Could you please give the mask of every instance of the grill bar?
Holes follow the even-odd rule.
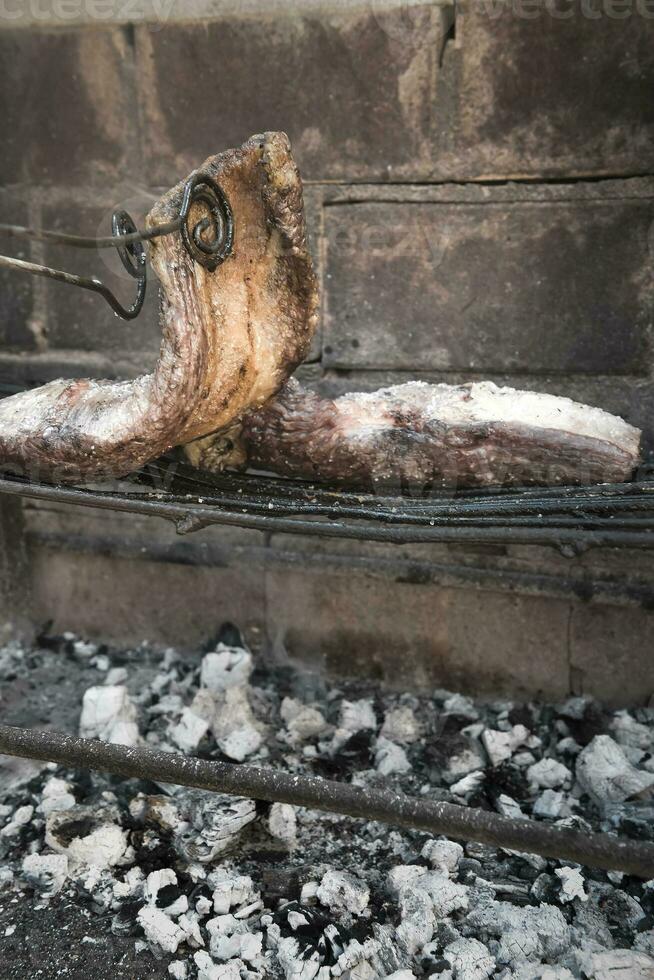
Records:
[[[35,483],[13,477],[0,478],[0,492],[41,500],[159,517],[173,522],[181,535],[219,524],[266,531],[404,544],[439,542],[552,545],[571,555],[591,547],[654,548],[654,482],[567,490],[530,498],[521,492],[499,495],[487,492],[447,498],[378,497],[253,476],[228,476],[209,481],[186,466],[170,463],[177,469],[147,469],[138,476],[141,485],[123,483],[119,489],[86,489]],[[194,492],[180,492],[192,486]]]
[[[73,767],[107,771],[126,778],[139,778],[273,802],[281,802],[422,831],[565,860],[603,869],[620,871],[647,879],[654,878],[654,845],[604,834],[592,834],[541,824],[529,819],[511,819],[489,812],[447,803],[421,800],[390,791],[365,788],[309,776],[294,775],[269,769],[207,761],[172,753],[122,746],[55,733],[0,726],[0,752],[14,756],[42,760]]]

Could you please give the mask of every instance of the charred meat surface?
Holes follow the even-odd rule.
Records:
[[[306,245],[301,181],[285,134],[271,133],[253,137],[241,147],[208,159],[201,169],[225,194],[235,218],[232,253],[214,269],[197,262],[179,232],[151,241],[150,258],[161,284],[162,347],[153,373],[130,382],[59,380],[0,402],[0,468],[39,480],[72,483],[124,476],[176,445],[184,445],[192,464],[210,470],[253,467],[283,475],[349,486],[392,487],[590,484],[628,480],[639,463],[639,431],[604,411],[550,395],[500,388],[489,382],[452,386],[414,382],[369,394],[353,393],[334,400],[316,395],[287,380],[306,354],[317,323],[318,288]],[[166,224],[179,216],[185,181],[166,194],[148,215],[149,227]],[[205,217],[202,200],[193,204],[188,220],[192,228]]]
[[[316,322],[317,292],[310,258],[306,248],[301,181],[285,134],[269,133],[250,138],[242,147],[210,158],[201,166],[228,198],[234,218],[233,250],[227,259],[212,271],[192,259],[179,232],[154,240],[149,247],[152,265],[161,283],[162,347],[153,373],[133,381],[57,380],[35,390],[15,395],[0,402],[0,467],[41,481],[72,482],[124,476],[172,447],[225,428],[251,408],[260,406],[276,392],[307,353]],[[178,217],[185,181],[171,190],[156,204],[146,220],[150,228]],[[191,206],[190,227],[206,216],[200,200]]]
[[[210,471],[243,464],[287,476],[351,486],[408,488],[420,486],[471,487],[498,485],[554,485],[620,482],[630,478],[640,459],[640,432],[620,418],[566,398],[499,387],[489,381],[457,386],[413,382],[369,393],[351,393],[336,399],[320,397],[292,380],[261,409],[248,414],[239,430],[225,436],[200,440],[185,450],[193,464]]]

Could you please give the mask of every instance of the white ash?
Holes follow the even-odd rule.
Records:
[[[47,817],[50,813],[70,809],[76,805],[76,800],[72,791],[73,787],[68,781],[52,776],[45,783],[42,794],[42,800],[37,809],[37,811]]]
[[[250,707],[246,689],[241,687],[232,687],[225,691],[221,702],[217,703],[216,710],[212,723],[212,730],[221,751],[230,758],[240,762],[257,751],[262,743],[262,734]]]
[[[535,932],[527,929],[516,928],[506,930],[497,943],[492,943],[496,962],[500,965],[518,969],[533,965],[541,959],[543,951],[539,937]]]
[[[169,975],[175,979],[173,980],[187,980],[188,974],[188,966],[186,962],[182,960],[178,960],[169,964],[168,969]]]
[[[203,864],[210,864],[221,855],[229,852],[237,847],[241,834],[249,824],[256,820],[256,804],[250,800],[236,798],[220,794],[191,793],[178,793],[181,809],[181,815],[175,843],[178,853],[188,861]]]
[[[268,828],[271,836],[287,843],[292,844],[296,840],[297,834],[297,820],[295,808],[288,804],[274,803],[271,808],[268,820]]]
[[[185,937],[183,930],[161,910],[149,905],[143,907],[138,914],[137,919],[148,941],[165,952],[175,953]]]
[[[481,732],[479,726],[475,725],[462,728],[460,734],[461,741],[460,746],[450,757],[446,769],[443,773],[443,778],[447,783],[452,784],[459,782],[466,776],[485,767],[486,761],[478,736]]]
[[[126,872],[122,881],[116,881],[113,886],[113,894],[117,900],[128,899],[141,898],[145,895],[146,879],[142,870],[138,867],[132,867]]]
[[[52,897],[58,894],[64,886],[68,873],[68,860],[66,856],[57,854],[31,854],[24,858],[22,865],[22,877],[39,891],[42,897]]]
[[[387,887],[391,896],[396,899],[400,896],[405,888],[415,886],[418,880],[427,874],[427,869],[422,865],[399,865],[392,868],[388,874],[387,881]]]
[[[251,877],[237,874],[226,868],[221,868],[209,875],[206,881],[212,890],[213,910],[219,916],[227,915],[232,909],[247,907],[258,899],[259,895],[255,888]]]
[[[191,708],[184,708],[179,722],[170,729],[170,737],[178,748],[187,753],[194,752],[209,730],[209,722],[195,713]]]
[[[577,953],[576,959],[584,977],[588,977],[594,980],[650,980],[654,974],[653,960],[647,955],[627,949],[614,949],[610,951],[581,951]]]
[[[112,808],[93,808],[80,806],[64,811],[55,811],[48,816],[45,827],[45,842],[52,850],[66,855],[71,869],[95,868],[99,870],[106,869],[130,862],[131,854],[126,830],[115,821],[117,816]]]
[[[588,901],[588,896],[584,889],[584,880],[580,870],[572,867],[565,866],[555,870],[555,873],[560,880],[562,885],[561,890],[561,900],[564,902],[572,902],[575,898],[584,901]]]
[[[529,781],[534,787],[542,789],[556,789],[566,785],[570,785],[572,781],[572,774],[568,768],[563,764],[552,758],[544,758],[530,766],[527,770],[527,776]]]
[[[304,956],[299,941],[293,937],[283,937],[276,945],[275,949],[278,962],[283,972],[283,976],[292,980],[313,980],[317,977],[321,980],[325,980],[331,973],[325,974],[320,968],[320,956],[317,950],[312,952],[308,957]],[[240,978],[240,973],[237,973],[234,978]]]
[[[377,770],[380,774],[386,776],[394,774],[405,773],[411,769],[411,765],[403,748],[384,737],[377,738],[375,749],[375,762]]]
[[[450,880],[447,876],[439,872],[430,872],[417,881],[415,887],[422,889],[431,897],[434,914],[437,919],[447,918],[455,912],[466,911],[469,906],[469,890],[467,886]]]
[[[610,727],[617,742],[626,749],[634,749],[643,752],[651,752],[654,747],[652,730],[647,726],[635,720],[628,711],[617,711]]]
[[[558,707],[558,715],[562,718],[571,718],[579,721],[583,719],[586,714],[588,709],[593,704],[592,699],[586,696],[581,695],[571,697]]]
[[[0,893],[11,886],[14,881],[14,872],[8,867],[4,866],[0,866]]]
[[[238,651],[231,650],[204,656],[201,671],[201,683],[208,683],[195,694],[190,708],[183,714],[179,724],[171,732],[171,737],[184,737],[183,729],[185,714],[187,719],[186,725],[204,737],[209,728],[223,754],[237,762],[241,762],[258,751],[263,741],[262,726],[257,723],[250,706],[247,679],[252,670],[252,659],[249,653],[239,656]]]
[[[126,686],[110,686],[92,687],[85,691],[79,728],[79,735],[85,738],[98,738],[107,742],[132,746],[138,744],[139,734],[136,710],[130,699]]]
[[[459,939],[445,948],[444,956],[452,966],[454,980],[482,980],[491,976],[495,971],[496,963],[486,947],[476,939]]]
[[[215,693],[221,693],[231,688],[247,686],[253,669],[253,659],[249,651],[241,648],[230,647],[220,643],[215,652],[207,654],[202,660],[200,682],[201,686]]]
[[[581,752],[582,746],[577,743],[576,740],[569,736],[567,736],[559,741],[556,746],[557,751],[562,755],[567,754],[567,755],[576,756]]]
[[[64,639],[68,640],[72,645],[75,655],[81,658],[93,658],[98,652],[98,647],[96,643],[89,641],[78,639],[77,640],[73,634],[64,634]]]
[[[355,915],[361,915],[367,907],[370,894],[369,886],[352,874],[342,871],[330,870],[323,877],[317,891],[317,897],[320,903],[333,911],[348,911]]]
[[[305,705],[295,699],[287,697],[281,702],[280,714],[286,724],[289,734],[299,741],[304,741],[317,738],[327,733],[329,727],[323,714],[315,706]]]
[[[262,932],[253,933],[249,931],[247,923],[237,920],[234,915],[224,914],[210,919],[206,924],[206,928],[209,935],[209,950],[214,960],[221,962],[237,959],[253,963],[262,958],[263,936]]]
[[[450,790],[453,796],[465,799],[472,794],[479,790],[484,781],[484,772],[480,769],[476,769],[453,784],[450,785]]]
[[[164,868],[151,872],[147,877],[144,889],[144,896],[149,904],[155,904],[159,891],[167,886],[177,884],[177,876],[174,870],[170,868]]]
[[[16,836],[20,833],[21,829],[30,823],[34,815],[34,807],[28,804],[17,808],[10,819],[0,831],[0,836],[6,838],[11,838]]]
[[[556,960],[568,950],[571,938],[569,925],[559,909],[546,903],[520,908],[504,902],[482,900],[469,914],[468,923],[481,932],[500,940],[507,932],[514,931],[535,935],[539,941],[541,951],[536,958],[548,958]]]
[[[261,733],[251,726],[243,726],[218,739],[218,746],[227,757],[238,762],[242,762],[248,757],[257,752],[262,743],[262,738]]]
[[[622,802],[641,794],[654,792],[654,774],[637,769],[628,760],[622,748],[609,735],[597,735],[593,740],[578,756],[576,766],[576,776],[581,787],[598,802]]]
[[[300,902],[303,904],[313,904],[315,899],[317,902],[317,895],[320,884],[318,881],[310,881],[303,884],[300,894]]]
[[[433,839],[426,842],[421,851],[421,856],[427,859],[434,870],[439,870],[449,874],[455,873],[464,854],[463,847],[458,843],[445,839]]]
[[[455,715],[459,717],[473,722],[478,720],[480,716],[479,712],[470,698],[464,696],[460,694],[454,694],[444,700],[443,707],[445,713]]]
[[[143,955],[161,958],[160,974],[180,980],[332,980],[408,980],[432,975],[444,980],[492,977],[498,980],[576,980],[654,975],[654,888],[628,876],[599,872],[528,854],[389,828],[379,823],[163,785],[159,786],[46,766],[19,781],[0,783],[0,937],[15,924],[18,903],[77,905],[106,923],[107,936],[131,936]],[[477,703],[453,692],[436,692],[430,697],[387,693],[372,684],[342,684],[338,692],[309,674],[256,665],[250,652],[229,641],[203,657],[141,651],[74,653],[75,638],[66,638],[66,669],[79,674],[77,700],[67,708],[73,721],[84,701],[92,737],[114,738],[113,722],[139,723],[141,740],[152,747],[221,759],[229,753],[297,775],[319,775],[368,786],[389,786],[412,796],[479,806],[517,817],[555,821],[587,831],[599,830],[654,839],[653,758],[654,709],[611,712],[586,699],[572,699],[563,706]],[[18,671],[23,684],[32,670],[31,651],[0,652],[0,685]],[[245,754],[229,740],[245,730],[256,733]],[[104,668],[100,688],[96,666]]]
[[[197,912],[189,911],[180,915],[177,920],[177,924],[181,928],[185,935],[185,941],[190,949],[198,949],[205,946],[205,939],[202,932],[201,926],[201,922],[204,917]],[[170,914],[169,908],[166,913]]]
[[[527,742],[530,734],[524,725],[515,725],[508,731],[503,731],[488,729],[484,730],[481,736],[482,742],[492,765],[496,766],[509,759],[516,749]]]
[[[533,804],[532,812],[534,816],[547,819],[556,819],[569,816],[572,811],[572,807],[565,793],[556,791],[551,789],[545,789],[537,798]]]
[[[373,980],[373,978],[388,976],[389,972],[397,972],[398,955],[392,939],[392,930],[388,927],[381,926],[376,929],[374,936],[363,941],[349,939],[331,970],[331,975],[348,980]],[[340,933],[332,925],[324,933],[335,943],[339,943]]]
[[[377,727],[377,722],[372,701],[370,700],[361,700],[354,702],[343,700],[340,713],[339,728],[350,733],[355,733],[364,730],[376,731]]]
[[[401,922],[395,932],[401,948],[410,956],[415,956],[432,938],[436,923],[432,904],[429,894],[415,885],[402,888],[399,898],[401,917]]]
[[[495,805],[497,810],[501,815],[511,819],[521,819],[524,815],[519,803],[514,799],[506,794],[500,794],[497,799]]]
[[[241,970],[245,968],[245,964],[239,960],[233,960],[225,964],[215,964],[209,955],[204,951],[200,951],[194,955],[194,961],[198,969],[197,976],[198,980],[241,980],[242,974]]]
[[[129,676],[126,668],[123,667],[111,668],[107,673],[104,683],[107,686],[117,686],[124,685]]]
[[[385,714],[380,736],[392,742],[403,744],[412,744],[420,738],[421,728],[413,710],[405,705],[390,710]]]

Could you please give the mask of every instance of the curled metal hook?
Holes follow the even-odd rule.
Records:
[[[33,263],[0,255],[0,267],[11,269],[17,271],[24,271],[36,276],[49,278],[59,282],[75,286],[99,293],[108,302],[115,314],[123,319],[130,320],[137,317],[142,307],[145,296],[146,283],[145,266],[143,270],[143,275],[139,280],[138,285],[137,298],[132,306],[125,308],[108,287],[97,278],[87,278]]]
[[[193,259],[212,272],[231,252],[233,247],[234,227],[233,214],[228,200],[221,187],[205,173],[199,172],[190,178],[186,185],[180,212],[182,238],[187,250]],[[192,204],[200,202],[209,208],[209,217],[201,219],[191,230],[189,226],[189,217]],[[206,233],[209,229],[213,232],[209,237]]]
[[[144,303],[147,285],[147,272],[145,251],[133,220],[124,210],[117,210],[112,215],[112,246],[117,248],[118,254],[127,273],[137,281],[137,295],[131,306],[124,307],[108,286],[95,277],[83,277],[42,265],[6,256],[0,256],[0,267],[28,273],[92,291],[101,294],[117,316],[126,320],[135,319],[140,313]],[[59,235],[55,232],[38,232],[19,226],[3,226],[0,230],[7,230],[10,234],[22,237],[33,237],[43,240],[59,241],[59,243],[81,247],[89,247],[95,240],[82,238],[78,236]]]
[[[231,254],[233,248],[234,228],[233,213],[227,197],[221,187],[205,172],[197,172],[189,178],[185,186],[179,216],[170,222],[144,230],[139,230],[128,213],[122,209],[112,213],[112,235],[96,238],[35,229],[16,225],[0,224],[0,233],[81,248],[116,248],[124,269],[137,283],[137,295],[131,306],[125,308],[106,284],[96,278],[83,277],[42,265],[6,256],[0,256],[0,267],[25,272],[96,292],[103,296],[117,316],[126,320],[136,319],[144,304],[147,285],[147,265],[143,242],[180,231],[187,252],[193,260],[212,271]],[[197,203],[204,205],[209,212],[191,228],[189,222],[192,205]]]
[[[137,281],[137,295],[133,304],[126,310],[119,304],[110,303],[115,312],[124,319],[133,319],[137,317],[143,306],[145,298],[147,285],[147,271],[145,250],[141,241],[136,240],[117,247],[118,255],[126,272]],[[113,235],[122,239],[137,232],[136,226],[128,213],[122,209],[112,213],[112,229]]]

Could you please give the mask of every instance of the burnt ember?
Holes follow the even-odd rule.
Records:
[[[306,980],[440,977],[444,980],[587,980],[611,976],[646,978],[654,976],[654,883],[525,853],[391,829],[379,823],[131,779],[3,758],[0,762],[0,956],[3,980],[23,980],[27,977],[176,978],[183,980]],[[483,807],[501,814],[652,840],[654,820],[654,708],[612,712],[583,697],[558,706],[500,701],[482,704],[449,690],[420,695],[391,693],[371,684],[333,684],[290,667],[256,662],[234,626],[194,657],[151,649],[111,650],[73,637],[43,638],[33,650],[14,645],[0,649],[0,688],[4,722],[35,727],[46,725],[94,738],[326,777],[367,787],[394,788],[413,796]]]

